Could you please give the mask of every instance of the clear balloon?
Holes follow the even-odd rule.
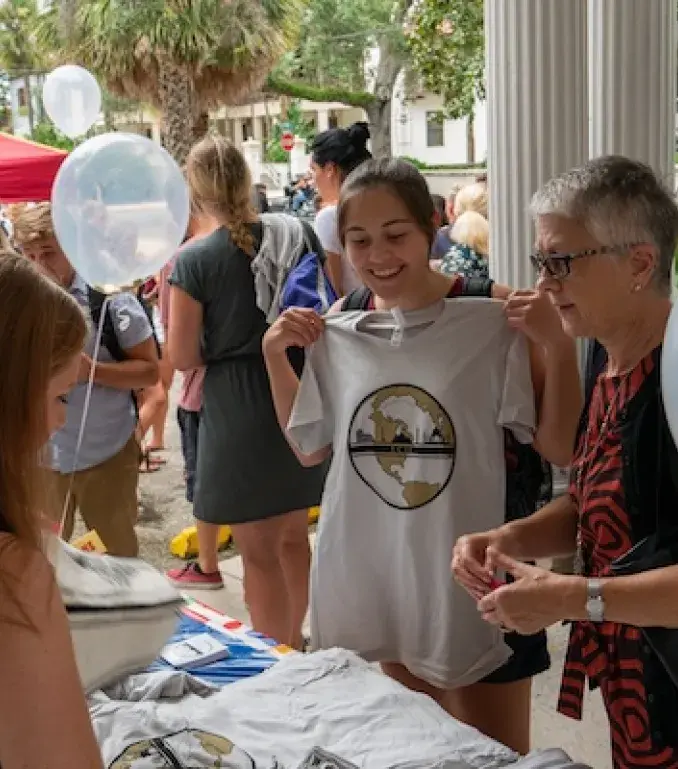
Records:
[[[72,138],[83,136],[94,124],[100,115],[102,99],[100,88],[95,78],[88,70],[76,65],[64,65],[53,70],[46,78],[43,86],[42,97],[45,110],[52,121],[63,133]]]
[[[108,293],[156,274],[174,254],[184,239],[189,220],[189,196],[184,176],[175,161],[159,144],[137,134],[111,133],[92,138],[75,149],[60,167],[52,191],[52,215],[56,235],[62,248],[78,274],[90,285]]]
[[[674,441],[678,446],[678,304],[674,304],[669,319],[662,348],[661,379],[662,398],[667,419]]]

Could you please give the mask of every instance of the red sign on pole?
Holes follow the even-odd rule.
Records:
[[[282,133],[280,141],[281,147],[283,150],[289,152],[293,149],[294,145],[295,135],[291,132],[287,131]]]

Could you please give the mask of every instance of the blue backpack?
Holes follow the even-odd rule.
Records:
[[[306,250],[288,274],[283,289],[280,299],[280,308],[281,312],[289,308],[298,307],[313,309],[321,315],[326,313],[338,299],[335,291],[324,269],[325,255],[321,245],[313,229],[307,224],[303,223],[306,244]]]

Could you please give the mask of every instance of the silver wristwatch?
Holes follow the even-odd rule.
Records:
[[[593,623],[600,623],[604,622],[605,616],[605,602],[602,593],[602,584],[600,579],[587,579],[587,594],[586,609],[589,621]]]

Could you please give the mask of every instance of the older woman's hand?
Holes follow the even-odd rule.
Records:
[[[519,562],[491,548],[488,551],[488,561],[495,570],[504,570],[516,580],[491,592],[478,602],[478,609],[485,620],[500,627],[526,635],[533,634],[558,622],[573,618],[568,616],[568,607],[574,601],[578,601],[580,591],[582,607],[586,600],[586,589],[584,580],[574,577],[558,575],[544,569]]]
[[[534,290],[517,290],[512,292],[506,301],[505,310],[508,323],[511,327],[521,331],[531,340],[540,346],[547,347],[564,343],[568,339],[563,328],[561,320],[552,302],[545,293]]]

